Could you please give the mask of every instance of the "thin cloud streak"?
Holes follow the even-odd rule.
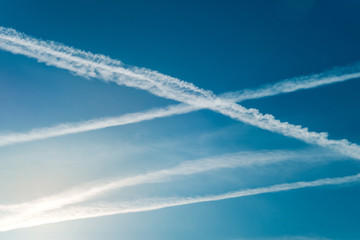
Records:
[[[82,51],[53,42],[40,41],[20,33],[12,29],[0,27],[0,48],[15,54],[20,54],[35,59],[48,65],[68,70],[77,75],[89,78],[97,78],[106,81],[114,82],[118,84],[141,89],[146,90],[153,94],[158,96],[183,102],[197,101],[199,97],[211,98],[214,93],[199,88],[190,83],[144,68],[126,66],[119,61],[111,59],[105,56]]]
[[[125,114],[120,116],[95,119],[92,120],[74,123],[65,123],[57,125],[53,127],[42,128],[30,130],[29,132],[23,133],[12,133],[0,135],[0,146],[5,146],[14,144],[18,143],[34,141],[59,136],[84,132],[111,127],[136,123],[148,120],[187,113],[198,109],[194,106],[183,104],[179,104],[177,105],[171,105],[165,108],[161,108],[153,109],[146,111],[142,112]]]
[[[243,197],[268,193],[272,193],[297,189],[330,185],[335,185],[359,182],[360,180],[360,174],[355,175],[335,178],[326,178],[313,181],[302,181],[291,183],[279,184],[266,187],[262,187],[250,189],[241,190],[222,194],[193,197],[154,198],[128,202],[110,203],[106,203],[94,205],[72,206],[63,209],[41,213],[36,216],[32,216],[26,219],[10,218],[6,218],[0,221],[0,231],[6,231],[51,223],[61,222],[65,221],[90,218],[113,215],[125,213],[142,212],[156,210],[164,208],[186,205],[197,203],[217,201],[222,200]]]
[[[54,137],[96,130],[111,127],[135,123],[148,120],[182,114],[188,113],[194,111],[200,110],[201,108],[195,106],[184,104],[179,104],[175,105],[171,105],[165,108],[152,109],[148,111],[126,114],[120,116],[95,119],[87,121],[72,123],[64,123],[51,127],[35,129],[25,133],[13,133],[0,135],[0,146],[5,146],[18,143],[34,141]],[[340,72],[329,71],[319,74],[298,77],[289,79],[256,89],[246,89],[241,91],[225,93],[219,96],[234,102],[241,102],[247,100],[266,97],[306,89],[318,87],[324,85],[340,82],[360,77],[360,73],[347,73],[359,68],[354,66],[352,67],[343,67]]]
[[[93,183],[84,184],[78,187],[53,196],[43,198],[26,203],[10,205],[0,205],[0,212],[21,213],[21,217],[32,215],[36,213],[57,209],[69,205],[83,202],[111,191],[127,187],[145,184],[166,182],[171,180],[177,176],[183,176],[196,174],[223,169],[244,167],[257,166],[275,163],[287,160],[294,159],[305,161],[313,161],[324,157],[328,158],[339,157],[338,155],[331,153],[314,149],[306,149],[294,151],[280,151],[282,150],[273,151],[243,152],[196,160],[186,161],[172,168],[161,170],[126,178],[115,179]]]
[[[272,84],[268,84],[259,88],[251,89],[246,89],[238,91],[225,93],[221,95],[224,98],[231,100],[235,102],[241,102],[247,100],[260,98],[278,95],[279,94],[295,92],[295,91],[309,89],[340,82],[342,82],[358,78],[360,77],[360,63],[355,64],[343,67],[338,67],[328,71],[321,73],[291,78]]]
[[[199,88],[190,83],[158,73],[158,72],[142,68],[130,67],[126,67],[118,61],[112,60],[102,55],[96,55],[64,46],[53,42],[47,42],[38,40],[19,33],[14,30],[0,27],[0,48],[18,54],[22,54],[36,59],[41,62],[58,67],[69,70],[79,75],[87,77],[95,77],[107,81],[111,81],[121,85],[138,88],[146,90],[155,95],[182,102],[200,108],[206,108],[215,111],[232,118],[257,127],[298,139],[311,144],[315,144],[335,150],[343,154],[359,160],[360,158],[360,146],[352,143],[346,140],[332,140],[328,139],[327,133],[323,133],[311,132],[306,128],[299,125],[295,125],[280,121],[270,114],[262,114],[256,109],[247,109],[225,98],[218,97],[211,92]]]

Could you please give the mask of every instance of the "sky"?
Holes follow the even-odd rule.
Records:
[[[13,29],[34,39],[55,42],[91,53],[105,55],[124,64],[101,62],[96,77],[90,72],[83,73],[80,64],[75,64],[76,71],[69,71],[71,63],[53,63],[50,56],[42,59],[4,48],[4,36],[21,37],[0,31],[0,239],[200,239],[259,240],[360,239],[359,216],[360,185],[358,179],[335,185],[336,179],[359,174],[359,94],[360,81],[357,77],[306,89],[243,101],[237,105],[222,98],[224,93],[271,86],[286,79],[299,84],[308,78],[292,79],[303,75],[313,80],[315,74],[328,77],[360,72],[360,33],[359,2],[354,0],[338,1],[293,0],[217,1],[42,1],[0,0],[0,27]],[[102,122],[104,117],[115,117],[177,106],[180,102],[199,108],[195,111],[89,131],[5,144],[7,137],[15,133],[26,133],[30,131],[60,125],[65,126],[95,119]],[[349,141],[328,143],[322,138],[318,141],[287,132],[278,131],[270,124],[256,123],[253,117],[246,123],[241,106],[274,116],[278,120],[307,128],[312,132],[328,132],[328,139]],[[312,182],[320,179],[330,179],[331,184],[208,201],[197,202],[201,197],[218,196],[232,192],[303,182]],[[124,184],[58,208],[41,210],[62,196],[77,196],[89,189],[115,182]],[[135,87],[124,86],[134,78],[116,73],[110,77],[99,70],[103,65],[128,70],[149,78],[159,85],[148,89],[146,81],[134,81]],[[149,69],[165,74],[160,80],[131,66]],[[52,220],[83,213],[82,219]],[[176,86],[178,78],[186,82],[185,91]],[[7,212],[1,209],[19,204],[19,210]],[[136,212],[119,213],[119,208],[128,209],[130,205]],[[141,209],[161,204],[167,205],[146,211]],[[211,96],[203,95],[203,90],[211,90]],[[192,86],[198,87],[199,95],[194,94]],[[28,220],[33,226],[19,226]],[[127,184],[124,179],[139,177]],[[196,203],[185,204],[190,198]]]

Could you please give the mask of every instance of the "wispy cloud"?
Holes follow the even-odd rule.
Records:
[[[0,27],[0,48],[16,54],[22,54],[26,56],[34,58],[41,62],[72,71],[76,74],[87,77],[95,77],[107,81],[112,81],[118,84],[134,87],[146,90],[158,96],[168,98],[195,106],[195,108],[207,108],[223,114],[232,118],[257,127],[298,139],[311,144],[315,144],[325,147],[333,149],[353,158],[360,159],[360,146],[352,143],[346,140],[330,140],[326,133],[322,133],[312,132],[301,126],[279,121],[273,116],[269,114],[261,114],[257,109],[247,109],[235,103],[231,100],[224,98],[215,96],[211,91],[204,90],[197,87],[190,83],[143,68],[131,67],[127,67],[120,62],[101,55],[96,55],[61,45],[57,43],[41,41],[24,35],[19,33],[14,30]],[[323,81],[326,83],[341,81],[357,77],[358,71],[345,76],[338,75],[333,72],[329,79]],[[300,87],[285,82],[272,88],[272,92],[286,92],[286,86],[293,90]],[[260,96],[271,95],[271,92],[261,90]],[[311,81],[307,81],[307,86],[311,86]],[[321,81],[313,84],[317,87]],[[333,80],[328,80],[334,76]],[[342,69],[337,72],[341,73]],[[245,95],[249,95],[248,91]]]
[[[268,84],[259,88],[251,89],[246,89],[238,91],[225,93],[221,95],[223,98],[230,99],[235,102],[239,102],[247,100],[273,96],[284,93],[288,93],[306,89],[314,88],[330,84],[347,81],[353,79],[360,78],[360,63],[355,64],[342,67],[337,67],[328,71],[320,73],[296,77],[287,79],[273,84]]]
[[[158,96],[183,102],[197,101],[199,97],[213,97],[212,92],[201,89],[192,84],[148,69],[135,67],[126,66],[119,61],[111,59],[105,56],[98,54],[94,54],[69,47],[53,42],[43,41],[30,37],[8,28],[0,27],[0,48],[16,54],[21,54],[36,59],[49,65],[68,70],[78,75],[90,78],[91,77],[113,82],[118,84],[141,89],[146,90]]]
[[[119,84],[142,89],[147,90],[155,95],[183,102],[191,103],[193,106],[199,99],[195,97],[212,98],[216,96],[210,91],[199,88],[188,82],[183,81],[179,79],[165,75],[149,69],[127,66],[119,61],[100,54],[94,54],[63,45],[52,41],[42,41],[23,34],[8,28],[0,27],[0,48],[15,54],[20,54],[39,60],[37,61],[68,70],[80,76],[97,78],[107,81],[112,81]],[[332,70],[317,74],[303,76],[287,79],[281,82],[256,89],[251,89],[235,92],[225,93],[222,97],[234,101],[238,101],[275,95],[288,92],[317,87],[323,85],[345,81],[360,77],[360,68],[359,63],[344,67],[338,67]],[[195,99],[195,103],[190,101]]]
[[[89,131],[111,127],[116,126],[125,125],[153,119],[187,113],[196,110],[197,108],[193,106],[184,104],[179,104],[177,105],[172,105],[165,108],[161,108],[153,109],[147,111],[135,113],[125,114],[120,116],[114,117],[110,117],[95,119],[87,121],[72,123],[64,123],[51,127],[35,129],[29,131],[24,133],[12,133],[0,135],[0,146],[5,146],[24,142],[28,142],[43,139],[59,136]]]
[[[4,146],[19,143],[32,141],[65,135],[78,133],[106,128],[111,127],[135,123],[153,119],[188,113],[194,111],[199,110],[202,108],[186,104],[179,104],[175,105],[171,105],[165,108],[159,108],[137,113],[125,114],[120,116],[95,119],[87,121],[71,123],[63,123],[52,127],[33,129],[28,132],[22,133],[12,133],[0,135],[0,146]],[[329,71],[319,74],[297,77],[279,82],[256,89],[246,89],[241,91],[224,93],[220,96],[234,102],[240,102],[251,99],[267,97],[299,90],[317,87],[323,85],[344,81],[360,77],[360,73],[350,73],[356,70],[360,70],[358,66],[354,65],[354,66],[345,67],[340,69]]]
[[[126,213],[150,211],[165,208],[204,202],[209,202],[255,195],[278,192],[311,187],[351,183],[360,181],[360,174],[336,178],[328,178],[311,181],[303,181],[291,183],[280,184],[264,187],[235,191],[222,194],[192,197],[153,198],[139,200],[128,202],[106,203],[89,205],[71,206],[57,210],[38,213],[40,214],[26,218],[19,216],[6,217],[0,220],[0,231],[7,231],[15,229],[28,227],[45,224],[72,220],[89,218]]]
[[[241,152],[202,159],[183,162],[179,165],[172,168],[155,171],[144,174],[138,175],[132,177],[99,181],[99,182],[84,184],[78,187],[65,192],[26,203],[10,205],[0,205],[0,211],[5,212],[16,212],[25,215],[32,215],[36,213],[60,208],[69,205],[86,201],[90,199],[111,191],[126,187],[144,184],[165,182],[170,180],[174,177],[182,175],[189,175],[202,173],[215,170],[232,168],[257,166],[279,162],[291,159],[305,161],[313,161],[322,158],[338,158],[338,155],[316,149],[305,149],[294,151],[283,151],[279,150],[273,151]]]
[[[96,55],[68,47],[52,42],[41,41],[21,34],[14,30],[0,27],[0,48],[16,54],[21,54],[38,60],[47,64],[68,70],[80,76],[97,78],[106,81],[114,82],[118,84],[145,90],[155,95],[188,104],[193,110],[206,108],[251,125],[310,143],[329,148],[356,159],[360,159],[360,146],[345,140],[329,140],[326,133],[312,132],[301,126],[279,121],[269,114],[261,114],[257,109],[248,109],[234,102],[244,100],[240,98],[235,99],[235,95],[223,96],[217,96],[210,91],[199,88],[192,84],[148,69],[126,66],[120,62],[101,55]],[[141,200],[111,204],[74,206],[69,204],[75,204],[96,195],[115,188],[112,184],[102,185],[98,188],[91,188],[91,191],[83,191],[83,195],[65,195],[58,198],[42,200],[27,211],[4,218],[0,221],[0,230],[4,231],[54,222],[132,212],[148,211],[163,208],[202,202],[215,201],[226,199],[309,187],[356,182],[360,180],[360,174],[352,176],[322,179],[309,182],[299,182],[282,184],[221,194],[198,197],[161,198]],[[240,93],[248,99],[269,96],[280,93],[348,80],[359,77],[358,70],[344,74],[339,71],[326,77],[313,77],[314,81],[304,79],[304,84],[297,84],[293,81],[287,81],[271,87],[245,91]],[[129,186],[139,183],[154,182],[170,177],[175,174],[164,170],[166,174],[152,176],[148,174],[135,179],[126,179],[131,183],[116,182],[117,188],[124,186]],[[141,121],[167,115],[159,109],[157,114],[145,117],[141,114],[126,115],[128,119],[107,119],[108,126],[117,121],[126,123],[131,118],[138,117]],[[191,174],[208,170],[198,170],[186,167],[177,170],[176,174]],[[68,131],[66,127],[57,127],[51,129],[49,136],[60,135]],[[82,126],[70,126],[81,131],[87,128],[95,129],[101,122],[86,122],[86,127],[82,129]],[[178,113],[177,106],[171,107],[173,114],[185,113],[188,105],[179,105],[184,108]],[[13,210],[23,206],[3,206],[2,210]],[[36,130],[31,133],[39,139],[41,130]],[[21,135],[16,136],[29,141],[29,134]]]

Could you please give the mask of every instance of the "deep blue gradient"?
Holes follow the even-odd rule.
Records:
[[[149,68],[193,83],[199,87],[219,93],[257,87],[291,77],[315,73],[360,61],[360,1],[353,0],[337,1],[286,0],[268,1],[138,1],[40,1],[0,0],[0,25],[46,40],[52,40],[94,53],[103,54],[131,65]],[[299,141],[253,127],[207,110],[197,112],[96,131],[21,144],[0,148],[0,204],[22,202],[53,194],[85,182],[107,178],[128,176],[152,170],[171,167],[183,161],[241,151],[317,148]],[[360,239],[360,185],[349,184],[297,190],[163,209],[149,212],[129,214],[58,223],[0,233],[0,239],[255,239],[285,239],[297,236],[319,239]],[[175,103],[139,90],[123,87],[93,79],[86,79],[22,56],[0,51],[0,132],[21,131],[58,124],[142,111]],[[243,106],[258,108],[260,112],[272,114],[278,119],[307,127],[312,131],[328,132],[331,139],[346,139],[360,145],[359,79],[322,87],[244,102]],[[174,182],[140,187],[123,193],[128,196],[192,196],[221,193],[248,187],[258,187],[281,183],[357,174],[360,169],[358,162],[343,158],[339,161],[312,163],[288,163],[251,169],[218,171],[180,179]]]

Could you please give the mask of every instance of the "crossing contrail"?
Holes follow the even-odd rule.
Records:
[[[340,158],[337,154],[327,152],[316,149],[302,149],[304,150],[288,151],[276,150],[270,151],[244,152],[240,152],[190,161],[186,161],[172,168],[164,169],[134,176],[133,177],[105,180],[93,183],[84,184],[78,187],[62,193],[25,203],[8,205],[0,205],[0,212],[15,212],[28,215],[36,213],[60,208],[69,205],[83,202],[108,192],[122,188],[144,184],[166,182],[171,180],[177,176],[183,176],[197,174],[215,170],[254,166],[258,166],[275,163],[291,159],[303,161],[315,161],[321,158]]]
[[[51,127],[33,129],[27,132],[21,133],[11,133],[0,135],[0,146],[5,146],[18,143],[34,141],[54,137],[96,130],[111,127],[135,123],[148,120],[187,113],[198,110],[202,108],[186,104],[179,104],[161,108],[157,108],[146,111],[121,115],[122,116],[101,118],[86,121],[71,123],[64,123]],[[297,77],[272,84],[256,89],[247,89],[236,92],[231,92],[220,95],[222,97],[235,102],[240,102],[251,99],[260,98],[306,89],[317,87],[323,85],[344,81],[360,77],[360,73],[348,73],[357,69],[355,66],[343,68],[341,72],[348,72],[337,76],[334,70],[325,72],[321,74]]]
[[[31,217],[13,216],[0,219],[0,231],[7,231],[16,229],[72,220],[98,217],[127,213],[150,211],[165,208],[205,202],[209,202],[255,195],[278,192],[311,187],[315,187],[329,185],[334,185],[358,182],[360,181],[360,174],[355,175],[335,178],[327,178],[310,181],[301,181],[297,182],[280,184],[264,187],[241,190],[222,194],[192,197],[155,198],[145,199],[128,202],[106,203],[91,205],[70,206],[57,210],[40,213]]]
[[[257,109],[247,109],[226,98],[222,98],[217,96],[210,91],[198,88],[192,84],[148,69],[133,67],[128,67],[120,62],[101,55],[96,55],[65,46],[54,42],[49,42],[38,40],[17,32],[12,29],[0,27],[0,48],[16,54],[21,54],[33,58],[50,65],[69,70],[74,73],[86,77],[95,77],[107,81],[111,81],[121,85],[138,88],[146,90],[155,95],[189,104],[198,108],[206,108],[223,114],[232,118],[257,127],[298,139],[311,144],[315,144],[325,147],[333,149],[356,159],[360,159],[360,146],[345,140],[332,140],[328,138],[326,133],[322,133],[312,132],[301,126],[279,121],[273,116],[269,114],[261,114]]]
[[[217,96],[212,92],[197,87],[193,84],[148,69],[126,66],[120,62],[101,55],[96,55],[61,45],[57,43],[38,40],[19,33],[14,30],[0,27],[0,48],[16,54],[21,54],[53,66],[66,69],[80,76],[98,78],[104,81],[114,82],[118,84],[145,90],[157,96],[179,101],[180,105],[171,106],[165,109],[149,110],[153,115],[143,116],[139,113],[129,114],[124,118],[105,118],[100,122],[96,120],[85,122],[86,126],[82,125],[70,126],[78,131],[92,130],[106,121],[104,127],[116,124],[124,124],[131,123],[131,118],[137,118],[141,121],[174,114],[179,114],[187,112],[187,107],[193,108],[190,111],[206,108],[254,126],[301,140],[305,142],[329,148],[356,159],[360,159],[360,146],[345,140],[329,140],[326,133],[312,132],[301,126],[279,121],[269,114],[261,114],[257,109],[248,109],[234,102],[254,98],[270,96],[281,93],[289,92],[352,79],[359,77],[358,65],[354,65],[354,69],[346,73],[338,69],[330,74],[312,75],[312,78],[304,78],[300,84],[295,80],[290,80],[277,84],[254,90],[249,90]],[[0,231],[7,231],[13,229],[69,220],[110,215],[129,212],[137,212],[153,210],[168,207],[247,196],[265,193],[276,192],[309,187],[356,182],[360,180],[360,173],[353,176],[321,179],[309,182],[300,182],[281,184],[259,188],[242,190],[223,194],[198,197],[160,198],[148,199],[112,204],[72,206],[75,204],[95,195],[114,188],[107,186],[101,190],[97,189],[80,197],[56,199],[52,202],[47,200],[40,205],[27,211],[0,219]],[[49,133],[47,137],[68,134],[69,128],[57,126],[53,128],[47,128]],[[30,141],[29,136],[21,135],[16,136],[23,141]],[[36,130],[30,134],[39,139],[41,130]],[[166,174],[159,179],[172,176]],[[191,170],[188,174],[200,172]],[[166,115],[169,110],[174,111],[170,114]],[[178,110],[179,106],[183,110]],[[157,181],[156,177],[153,182]]]

